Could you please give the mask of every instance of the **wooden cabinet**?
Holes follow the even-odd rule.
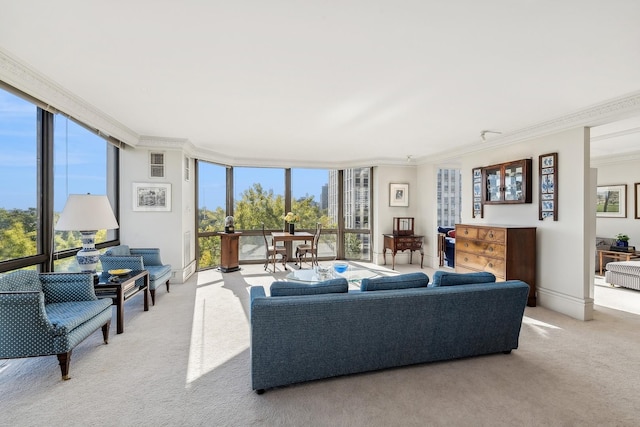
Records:
[[[424,256],[423,243],[423,236],[415,235],[404,235],[384,234],[384,243],[383,254],[384,264],[386,264],[386,253],[388,248],[392,253],[392,269],[395,269],[395,257],[397,252],[407,250],[411,251],[410,254],[410,263],[412,263],[412,257],[413,251],[420,251],[421,257],[421,268],[423,268],[423,260]]]
[[[482,169],[484,185],[483,192],[483,204],[503,204],[532,203],[531,179],[532,175],[531,168],[531,159],[523,159],[515,161],[489,166]]]
[[[239,270],[239,238],[241,234],[240,232],[229,233],[219,232],[221,239],[221,257],[220,270],[223,272],[231,272]]]
[[[498,281],[512,280],[517,279],[526,282],[530,287],[527,305],[536,306],[536,227],[518,227],[483,225],[456,224],[455,264],[456,272],[464,273],[480,271],[485,271],[493,273]]]

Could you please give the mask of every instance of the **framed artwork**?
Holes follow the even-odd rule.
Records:
[[[550,218],[554,221],[558,220],[558,153],[544,154],[539,156],[539,220],[543,220]]]
[[[597,186],[596,209],[596,213],[597,217],[603,217],[626,218],[627,214],[626,199],[626,184],[621,185]]]
[[[635,219],[640,219],[640,183],[636,183],[634,184],[635,188]]]
[[[166,183],[141,183],[133,182],[133,211],[171,211],[171,184]]]
[[[482,186],[483,181],[482,174],[482,168],[476,168],[472,170],[473,188],[473,193],[472,216],[474,218],[478,217],[483,219],[483,211],[484,203],[483,205]]]
[[[409,205],[409,184],[400,184],[390,183],[389,206],[408,207]]]

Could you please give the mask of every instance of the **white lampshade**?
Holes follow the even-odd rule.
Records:
[[[99,261],[100,252],[95,248],[95,235],[98,230],[107,229],[115,229],[119,227],[108,199],[105,195],[94,195],[88,194],[84,195],[76,194],[71,194],[68,198],[64,208],[54,229],[61,231],[79,231],[82,235],[82,249],[78,252],[76,256],[78,264],[83,272],[95,273],[97,265]]]
[[[70,194],[62,212],[55,227],[56,230],[63,231],[87,231],[107,229],[117,229],[119,226],[114,215],[113,210],[106,195],[76,194]]]

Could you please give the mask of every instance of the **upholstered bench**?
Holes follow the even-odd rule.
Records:
[[[611,262],[607,263],[605,277],[605,281],[610,284],[633,289],[640,290],[640,261],[621,261],[619,262]]]

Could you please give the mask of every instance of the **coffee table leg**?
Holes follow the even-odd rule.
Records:
[[[144,311],[148,311],[149,309],[149,277],[147,274],[144,279],[145,286],[144,293]]]
[[[121,285],[117,287],[117,303],[116,307],[117,327],[117,334],[120,334],[124,332],[124,297],[123,286]]]

